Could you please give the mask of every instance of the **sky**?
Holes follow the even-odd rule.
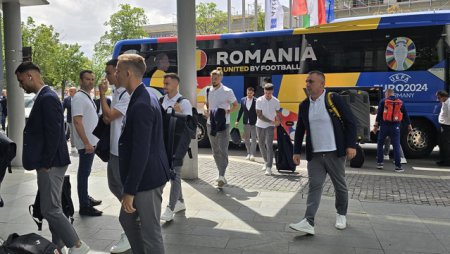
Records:
[[[92,57],[94,45],[100,38],[108,28],[104,24],[112,14],[118,11],[120,4],[129,4],[135,7],[143,8],[149,20],[149,24],[158,24],[176,22],[176,0],[48,0],[49,5],[42,6],[22,7],[21,12],[22,20],[26,20],[30,15],[38,24],[52,25],[59,34],[62,42],[71,44],[78,43],[86,56]],[[215,2],[222,11],[227,9],[227,0],[196,0],[197,4],[201,2]],[[241,13],[242,5],[242,0],[232,0],[232,14]],[[245,0],[246,8],[250,5],[254,5],[255,0]],[[280,3],[287,6],[289,0],[280,0]],[[264,5],[264,0],[257,0],[259,4]]]

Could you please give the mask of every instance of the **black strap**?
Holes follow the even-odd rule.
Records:
[[[180,103],[182,100],[187,99],[185,97],[181,96],[176,100],[176,103]]]
[[[122,92],[119,96],[119,101],[120,101],[122,97],[127,91],[126,90]]]
[[[80,90],[77,91],[80,92],[81,92],[87,96],[92,103],[94,107],[98,114],[96,103],[95,105],[95,103],[90,96],[91,95],[89,95],[84,91],[80,89]]]
[[[209,111],[209,96],[210,88],[209,86],[206,90],[206,103]]]

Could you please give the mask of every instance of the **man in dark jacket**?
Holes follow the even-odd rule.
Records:
[[[247,152],[246,160],[254,161],[255,159],[254,157],[256,152],[257,140],[256,127],[255,125],[257,120],[256,107],[256,99],[254,96],[254,87],[248,87],[246,91],[247,95],[246,97],[241,98],[240,104],[240,108],[237,119],[235,123],[235,127],[237,127],[240,120],[243,114],[244,134],[243,136]]]
[[[64,123],[63,110],[57,94],[44,84],[41,76],[39,67],[30,62],[24,62],[18,66],[15,73],[22,89],[27,93],[36,93],[34,105],[23,132],[23,167],[27,170],[37,170],[37,175],[38,189],[40,193],[40,206],[43,217],[48,221],[50,230],[52,234],[52,242],[61,249],[64,245],[70,248],[69,253],[89,253],[89,247],[83,242],[79,238],[73,227],[63,213],[62,208],[61,200],[63,180],[70,161],[64,130]]]
[[[306,80],[306,86],[309,97],[302,102],[299,107],[298,118],[295,136],[294,153],[293,160],[298,166],[300,163],[300,154],[304,136],[306,131],[306,158],[308,162],[307,167],[309,179],[309,190],[307,200],[307,207],[304,219],[297,223],[289,224],[290,228],[313,235],[315,233],[314,228],[314,218],[319,206],[324,182],[328,174],[333,183],[336,194],[336,210],[337,210],[335,227],[339,229],[346,229],[346,216],[348,204],[348,192],[345,177],[345,166],[346,158],[350,160],[356,155],[356,126],[353,115],[348,105],[337,94],[333,94],[332,100],[337,109],[340,114],[340,119],[329,111],[326,103],[327,95],[325,88],[325,77],[323,73],[319,71],[311,71]]]
[[[74,131],[75,131],[72,124],[71,105],[71,103],[72,99],[76,92],[76,87],[70,87],[68,91],[69,92],[69,96],[65,97],[62,104],[63,106],[63,111],[67,110],[67,112],[66,119],[70,134],[71,152],[73,153],[77,152],[76,151],[74,140]]]
[[[402,121],[403,120],[404,125],[408,127],[408,131],[412,131],[412,128],[409,117],[405,108],[402,101],[394,96],[394,90],[388,88],[385,92],[385,98],[380,101],[378,107],[376,121],[374,125],[373,131],[375,134],[380,126],[380,131],[378,136],[377,147],[377,169],[383,169],[383,147],[386,137],[390,137],[391,142],[393,147],[395,164],[395,172],[401,172],[405,171],[402,169],[400,151],[400,133]],[[393,112],[389,113],[386,104],[386,100],[392,101],[394,103],[398,103],[395,105],[400,107],[400,112],[402,115],[402,119],[395,120],[395,106],[391,111]],[[393,114],[393,116],[387,116],[388,114]]]
[[[133,253],[145,254],[150,253],[164,253],[164,248],[160,222],[162,195],[163,188],[169,179],[169,166],[163,139],[163,125],[161,109],[159,102],[155,95],[147,91],[141,80],[146,68],[144,58],[135,54],[124,54],[119,56],[116,71],[117,82],[125,88],[130,95],[130,102],[124,118],[123,130],[119,140],[119,166],[121,178],[123,185],[122,210],[119,217],[120,222],[129,240]],[[140,217],[140,224],[136,221]]]

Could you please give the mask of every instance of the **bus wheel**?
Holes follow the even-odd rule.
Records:
[[[413,130],[410,132],[406,131],[402,131],[401,140],[401,144],[405,154],[406,158],[422,158],[428,156],[432,151],[436,143],[436,132],[434,127],[429,123],[425,121],[418,119],[412,119]]]
[[[206,120],[203,116],[199,116],[198,121],[197,129],[197,133],[198,147],[202,148],[206,148],[211,146],[210,145],[207,133]]]

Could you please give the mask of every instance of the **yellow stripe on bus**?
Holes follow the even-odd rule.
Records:
[[[282,107],[288,110],[296,113],[298,109],[298,104],[306,98],[305,90],[306,86],[305,81],[307,77],[307,74],[295,74],[291,75],[283,75],[278,96],[281,103],[287,103]],[[331,87],[335,87],[356,86],[360,73],[340,73],[336,74],[325,74],[326,78],[326,86]]]
[[[303,34],[311,34],[315,33],[334,32],[351,31],[366,30],[375,30],[378,26],[381,18],[369,18],[369,19],[350,21],[346,21],[315,26],[307,28],[298,28],[294,29],[293,33],[294,35]]]

